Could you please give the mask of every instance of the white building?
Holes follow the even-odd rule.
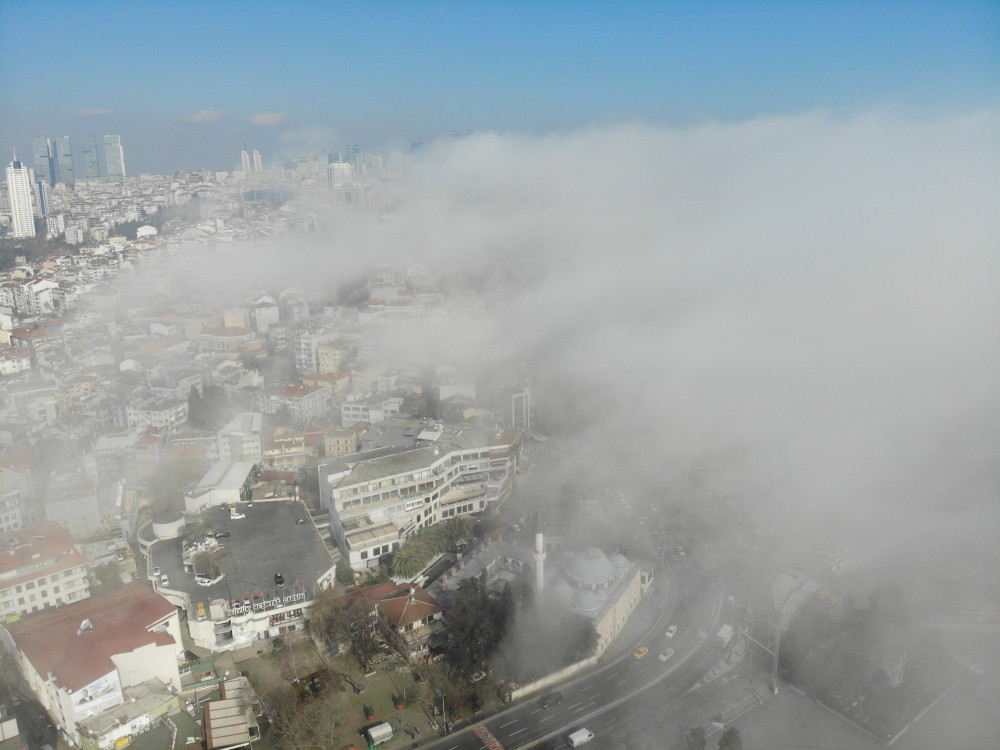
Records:
[[[218,451],[220,460],[230,460],[239,461],[250,460],[259,461],[262,457],[262,434],[263,414],[252,412],[236,414],[218,433]]]
[[[6,167],[6,176],[12,219],[12,233],[15,238],[26,238],[35,236],[34,211],[32,196],[32,178],[28,167],[16,159]]]
[[[90,596],[85,558],[76,542],[69,533],[55,522],[48,521],[36,527],[5,532],[0,539],[0,618],[19,616],[85,599]]]
[[[176,692],[181,689],[178,665],[184,656],[178,612],[170,602],[139,581],[107,594],[20,621],[8,622],[0,630],[0,638],[22,677],[61,730],[74,745],[79,746],[81,739],[77,723],[124,702],[124,690],[156,679]]]
[[[185,495],[185,508],[188,512],[197,513],[209,506],[244,502],[250,499],[255,481],[258,475],[257,464],[253,461],[242,461],[220,460],[212,466],[192,491]]]

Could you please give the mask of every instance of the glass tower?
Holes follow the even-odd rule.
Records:
[[[125,176],[125,168],[123,150],[119,135],[104,135],[104,142],[108,177],[121,181]]]
[[[70,136],[62,136],[54,139],[54,155],[57,166],[58,177],[57,181],[62,182],[71,187],[74,182],[74,173],[71,150]]]
[[[85,136],[83,140],[82,152],[83,172],[83,177],[88,179],[100,177],[100,171],[97,141],[95,136]]]
[[[50,139],[46,137],[35,137],[33,141],[34,160],[36,179],[46,182],[51,186],[55,184],[55,169],[53,161],[53,156],[52,145]]]

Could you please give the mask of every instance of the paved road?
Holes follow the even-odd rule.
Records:
[[[718,661],[719,655],[698,633],[699,628],[707,631],[721,613],[723,595],[714,577],[707,578],[691,564],[677,563],[670,566],[676,592],[673,610],[665,613],[660,627],[645,643],[650,653],[639,661],[629,655],[558,689],[564,697],[560,705],[542,710],[537,701],[544,692],[468,730],[436,741],[426,747],[436,750],[493,750],[535,747],[540,748],[566,748],[565,735],[584,725],[599,737],[619,731],[633,712],[654,705],[665,705],[686,693]],[[674,649],[674,655],[665,663],[657,656],[668,647]],[[679,629],[673,638],[665,637],[666,624],[675,624]],[[640,609],[632,617],[642,617]]]

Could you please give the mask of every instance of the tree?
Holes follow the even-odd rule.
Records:
[[[95,575],[102,586],[107,592],[118,588],[123,585],[120,578],[120,568],[117,562],[110,562],[95,568]]]
[[[705,729],[701,727],[697,727],[689,730],[685,740],[685,746],[686,750],[705,750],[706,746],[706,742]]]
[[[739,732],[736,728],[731,727],[723,732],[718,745],[719,750],[742,750],[743,744]]]
[[[338,582],[345,587],[354,585],[354,571],[347,559],[341,556],[336,563],[336,578]]]
[[[192,560],[193,571],[196,576],[214,579],[218,578],[222,573],[222,560],[221,549],[217,548],[214,550],[201,552],[195,555]]]
[[[457,538],[460,538],[467,529],[467,523],[463,519],[455,518],[444,524],[424,528],[405,541],[399,549],[394,552],[392,564],[392,573],[399,578],[411,578],[422,572],[435,556],[452,549]],[[464,523],[453,523],[461,520]]]
[[[330,635],[348,642],[350,650],[363,670],[368,670],[372,658],[378,650],[377,640],[379,636],[381,613],[376,604],[365,595],[352,599],[346,604],[340,598],[331,610],[331,620],[328,626]]]

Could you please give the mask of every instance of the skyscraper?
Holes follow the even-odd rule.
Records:
[[[97,142],[95,136],[85,136],[83,140],[82,154],[83,170],[83,177],[87,179],[100,177],[100,172]]]
[[[262,167],[262,160],[259,151],[255,148],[253,152],[253,165],[255,173],[261,173],[264,171]]]
[[[58,176],[58,182],[62,182],[71,187],[75,180],[71,150],[70,136],[62,136],[54,139],[54,154]]]
[[[53,156],[52,145],[50,139],[46,137],[35,137],[33,141],[35,172],[38,180],[45,182],[50,185],[54,185],[55,181],[55,167],[53,161]]]
[[[358,162],[362,156],[362,150],[360,145],[354,144],[353,143],[348,145],[348,162],[352,164],[357,170],[358,166]]]
[[[251,170],[251,166],[250,157],[247,151],[246,144],[244,140],[243,144],[243,148],[241,154],[241,159],[242,169],[246,174],[250,174]]]
[[[104,142],[108,177],[121,181],[126,176],[123,150],[119,135],[104,135]]]
[[[28,167],[17,160],[15,152],[14,159],[6,169],[6,177],[13,221],[12,230],[15,238],[35,237],[35,231],[31,179]]]

